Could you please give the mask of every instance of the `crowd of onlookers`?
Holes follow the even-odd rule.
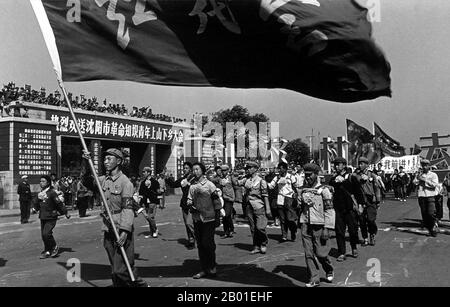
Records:
[[[21,102],[30,102],[47,105],[67,107],[66,101],[59,91],[57,90],[47,95],[45,88],[41,87],[39,91],[32,89],[30,85],[26,85],[20,88],[10,81],[6,86],[5,84],[0,92],[0,116],[7,116],[28,117],[26,108],[22,113],[19,108]],[[67,93],[73,108],[89,111],[94,111],[111,114],[156,120],[175,123],[186,122],[186,119],[177,118],[162,114],[154,114],[149,106],[139,108],[134,106],[131,111],[126,108],[124,104],[114,104],[104,99],[102,103],[95,97],[87,98],[83,95],[73,97],[73,93]]]

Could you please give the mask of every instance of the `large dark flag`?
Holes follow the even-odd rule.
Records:
[[[374,122],[374,137],[375,147],[378,152],[383,156],[400,157],[406,155],[404,147],[400,145],[400,143],[391,137],[387,134]]]
[[[374,142],[374,135],[365,128],[355,123],[354,121],[348,119],[346,120],[347,126],[347,139],[349,143],[348,153],[349,163],[350,165],[357,166],[360,157],[364,157],[368,158],[370,163],[377,163],[381,158],[375,149]]]
[[[30,0],[34,9],[56,67],[60,69],[63,81],[110,80],[125,80],[163,85],[194,86],[209,86],[235,88],[285,88],[323,99],[342,102],[350,102],[376,98],[380,96],[390,96],[390,66],[381,50],[377,47],[372,38],[372,27],[367,16],[368,10],[353,0],[125,0]]]

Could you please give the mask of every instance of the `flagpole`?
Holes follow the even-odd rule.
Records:
[[[116,227],[112,217],[111,211],[109,207],[98,177],[97,173],[95,169],[91,155],[89,154],[87,158],[88,162],[96,183],[98,187],[102,201],[106,210],[111,223],[112,228],[117,241],[119,241],[119,235]],[[59,85],[63,93],[66,102],[69,109],[70,114],[73,120],[85,153],[89,152],[83,136],[82,134],[76,117],[67,94],[62,78],[57,69],[55,71]],[[125,263],[132,282],[134,282],[135,278],[128,259],[124,247],[120,245],[120,250]]]

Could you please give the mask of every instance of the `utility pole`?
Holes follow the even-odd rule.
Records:
[[[314,137],[314,132],[312,128],[312,134],[305,137],[309,139],[310,151],[310,159],[314,159],[313,152],[313,147],[314,149],[313,145],[313,143],[314,145],[313,140],[315,136]]]

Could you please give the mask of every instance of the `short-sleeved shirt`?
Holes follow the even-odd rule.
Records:
[[[99,179],[109,207],[113,216],[113,220],[120,229],[128,231],[132,231],[134,219],[134,212],[131,205],[134,188],[129,178],[120,171],[115,176],[101,176]],[[104,226],[103,230],[108,230],[108,228]]]
[[[209,180],[205,178],[201,178],[203,179],[195,184],[191,185],[189,192],[188,198],[188,202],[192,202],[194,207],[197,209],[192,215],[194,221],[208,222],[215,221],[215,210],[221,208],[215,208],[215,206],[211,196],[216,190],[216,186]]]
[[[247,179],[244,185],[245,190],[248,197],[248,200],[252,207],[256,210],[264,208],[265,204],[264,201],[264,197],[268,197],[268,193],[267,182],[257,175],[253,178]]]
[[[303,223],[317,225],[322,225],[327,228],[334,229],[335,225],[335,212],[333,207],[327,207],[325,203],[332,204],[332,200],[333,196],[329,188],[318,183],[314,188],[307,188],[303,189],[301,194],[299,198],[302,202],[302,213],[300,217],[300,223]]]
[[[423,174],[425,181],[420,181],[416,179],[414,181],[418,186],[418,197],[433,197],[437,195],[438,194],[436,188],[438,186],[439,182],[437,174],[431,171],[427,171],[429,172]]]

